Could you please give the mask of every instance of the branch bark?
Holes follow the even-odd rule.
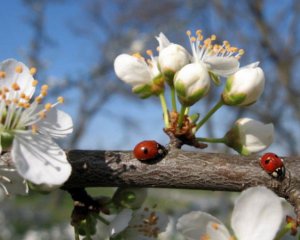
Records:
[[[295,208],[298,222],[300,222],[300,174],[298,173],[300,168],[300,157],[283,157],[286,169],[286,177],[281,181],[273,178],[269,175],[260,167],[259,160],[259,156],[253,156],[245,157],[237,155],[221,154],[217,153],[193,152],[189,152],[177,149],[171,149],[164,159],[149,163],[139,161],[135,159],[131,151],[103,151],[81,150],[72,150],[67,152],[69,162],[72,166],[73,170],[69,179],[62,188],[66,190],[90,187],[142,187],[165,188],[178,188],[229,191],[241,191],[247,188],[259,185],[263,185],[271,189],[280,196],[286,198]],[[1,156],[3,161],[10,161],[10,153],[6,153]]]

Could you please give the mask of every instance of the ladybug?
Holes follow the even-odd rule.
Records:
[[[265,153],[260,159],[260,164],[263,169],[273,177],[278,179],[282,179],[285,175],[285,168],[283,159],[281,158],[277,155],[273,153]]]
[[[141,142],[136,145],[133,151],[134,157],[141,161],[144,161],[156,159],[164,157],[166,151],[165,147],[153,140],[146,140]]]

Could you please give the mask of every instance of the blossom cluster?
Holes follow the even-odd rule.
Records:
[[[180,45],[169,41],[167,37],[161,32],[157,38],[158,44],[158,55],[154,56],[151,50],[146,51],[150,59],[145,59],[140,53],[128,54],[122,54],[116,57],[114,64],[116,75],[123,81],[131,86],[133,92],[143,99],[152,96],[159,96],[162,105],[165,127],[165,131],[186,139],[191,142],[191,138],[195,138],[199,141],[203,142],[224,143],[241,154],[246,155],[264,150],[273,142],[273,124],[265,124],[249,118],[238,119],[230,130],[222,138],[214,139],[194,136],[196,133],[221,106],[248,106],[255,103],[263,93],[265,82],[264,72],[259,66],[259,61],[240,68],[239,60],[245,51],[233,46],[227,41],[219,42],[214,34],[205,39],[201,30],[197,30],[194,37],[189,30],[187,34],[191,48],[191,53]],[[218,102],[203,118],[199,120],[199,114],[189,114],[190,107],[205,97],[211,89],[211,81],[218,86],[224,86]],[[165,96],[167,86],[171,92],[172,109],[168,108]],[[177,110],[178,101],[182,109]],[[222,85],[222,78],[226,79]]]

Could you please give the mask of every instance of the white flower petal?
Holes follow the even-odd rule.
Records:
[[[237,124],[240,132],[241,142],[247,150],[251,153],[255,153],[263,150],[270,146],[272,144],[274,137],[274,128],[273,124],[269,123],[270,124],[265,124],[259,121],[254,120],[249,118],[242,118],[238,120],[237,119],[236,125]]]
[[[1,167],[0,165],[0,186],[2,186],[2,188],[0,187],[3,191],[5,195],[12,195],[16,194],[25,195],[28,193],[28,187],[25,180],[21,177],[14,167],[11,167],[2,165]]]
[[[0,71],[6,72],[5,73],[5,77],[1,79],[0,84],[0,88],[6,87],[10,89],[12,84],[15,83],[19,84],[20,90],[17,92],[26,94],[30,99],[34,93],[35,89],[35,88],[32,84],[34,80],[33,76],[31,75],[30,71],[26,65],[21,62],[19,62],[14,59],[8,59],[0,63]],[[11,100],[11,99],[15,98],[14,94],[8,94],[6,98]],[[19,73],[16,70],[17,67],[21,69],[23,70]]]
[[[130,220],[131,222],[133,211],[130,209],[123,209],[112,221],[109,226],[110,228],[110,236],[114,237],[115,236],[121,232],[128,227]]]
[[[184,215],[179,218],[176,226],[178,231],[188,240],[196,240],[200,239],[208,234],[209,234],[209,239],[214,240],[221,240],[225,239],[228,240],[230,236],[229,232],[226,228],[222,223],[222,222],[213,216],[207,213],[199,211],[194,211]]]
[[[127,54],[122,54],[118,56],[117,57],[114,62],[114,68],[117,76],[123,81],[128,84],[129,84],[134,87],[140,85],[150,83],[152,80],[151,73],[148,66],[145,61],[137,57],[132,56]]]
[[[215,56],[211,56],[204,59],[204,63],[207,64],[210,71],[219,76],[226,77],[227,77],[235,73],[239,68],[239,61],[234,57],[227,57]]]
[[[33,183],[37,185],[42,185],[49,188],[53,188],[61,186],[68,178],[71,173],[71,167],[67,160],[65,152],[48,136],[39,134],[33,134],[29,131],[25,132],[18,132],[15,134],[15,138],[13,142],[12,153],[12,158],[15,165],[17,169],[21,176]]]
[[[165,48],[169,46],[171,44],[167,37],[161,32],[157,38],[156,36],[156,38],[159,43],[159,50],[161,51]]]
[[[37,124],[38,128],[41,132],[46,132],[51,136],[55,138],[59,138],[64,137],[69,134],[72,133],[73,129],[73,122],[71,116],[66,113],[62,111],[53,108],[46,114],[46,118],[41,121],[40,120]]]
[[[280,198],[276,195],[270,190],[265,187],[254,187],[242,192],[235,204],[231,221],[231,225],[236,235],[239,240],[272,240],[276,234],[280,226],[281,222],[283,218],[283,212]]]

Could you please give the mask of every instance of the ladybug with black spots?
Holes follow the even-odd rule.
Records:
[[[166,152],[166,151],[165,147],[153,140],[144,140],[136,145],[133,151],[135,158],[141,161],[146,161],[150,160],[159,159],[165,156]]]
[[[281,158],[277,155],[273,153],[265,153],[260,159],[260,164],[263,169],[269,174],[273,177],[277,179],[283,179],[285,175],[285,168],[283,159]]]

